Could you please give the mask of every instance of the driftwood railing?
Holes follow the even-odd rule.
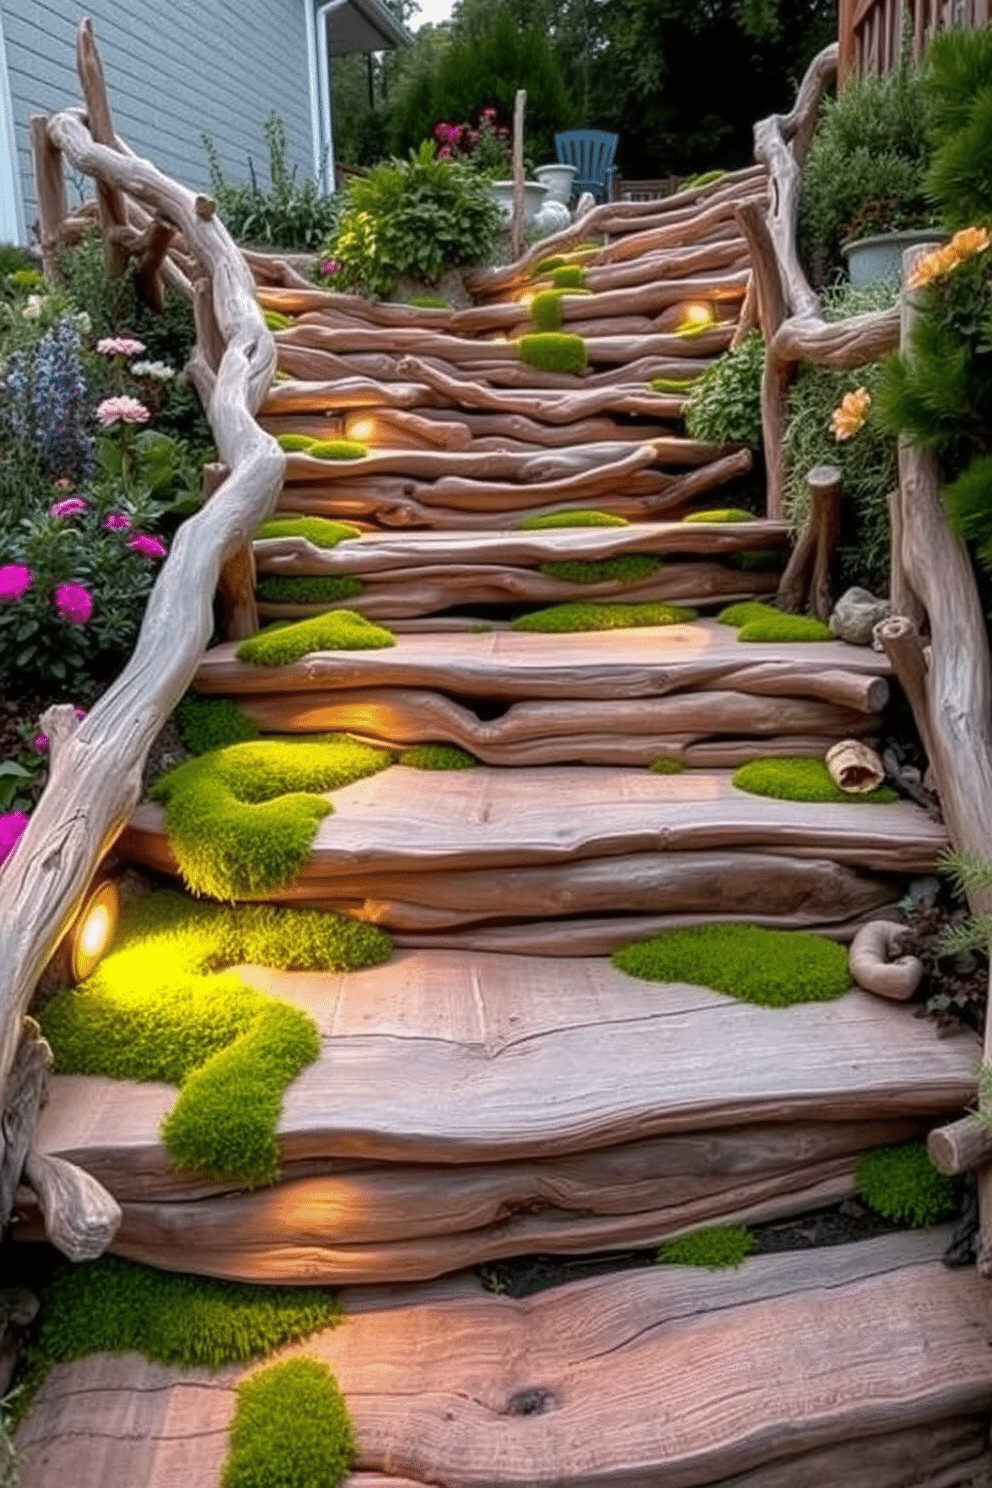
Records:
[[[286,458],[252,417],[270,388],[276,351],[256,302],[251,274],[210,204],[132,154],[116,139],[91,28],[85,20],[78,32],[77,58],[86,107],[33,122],[46,262],[53,262],[64,195],[61,183],[61,159],[95,179],[110,265],[117,272],[133,255],[147,284],[162,276],[193,296],[199,340],[188,372],[203,397],[226,477],[200,511],[180,528],[154,587],[131,661],[80,724],[66,704],[51,708],[42,721],[52,740],[50,780],[22,839],[0,875],[0,924],[3,928],[0,990],[0,1116],[10,1109],[11,1091],[20,1091],[20,1109],[38,1108],[13,1066],[39,1067],[36,1039],[24,1017],[41,972],[78,912],[97,865],[127,822],[140,798],[142,766],[156,734],[187,686],[213,631],[212,603],[220,574],[276,504]],[[25,1148],[23,1119],[15,1132],[5,1116],[0,1125],[0,1197],[4,1199],[19,1175],[5,1170],[20,1165],[54,1217],[67,1191],[69,1208],[96,1208],[95,1231],[113,1224],[113,1214],[68,1173],[42,1173]],[[64,1244],[80,1256],[100,1241],[67,1237]],[[0,1230],[10,1214],[0,1209]]]
[[[929,40],[941,30],[953,27],[971,29],[988,25],[990,17],[989,0],[840,0],[838,23],[839,62],[838,75],[841,86],[850,76],[870,72],[884,76],[897,68],[903,54],[903,37],[911,38],[911,54],[914,61],[919,61]]]

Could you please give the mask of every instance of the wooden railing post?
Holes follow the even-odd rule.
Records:
[[[58,286],[61,281],[59,254],[62,226],[68,214],[68,208],[61,153],[49,137],[47,115],[32,115],[29,124],[36,192],[38,204],[40,243],[44,275],[49,283]]]

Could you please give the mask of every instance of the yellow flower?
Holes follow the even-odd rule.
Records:
[[[831,417],[831,431],[838,442],[846,441],[859,431],[866,421],[871,404],[871,395],[864,386],[844,395],[839,406],[834,411]]]
[[[919,261],[909,277],[908,286],[912,289],[922,288],[956,269],[960,264],[988,249],[992,241],[987,229],[979,227],[970,227],[961,230],[954,235],[949,243],[927,254]]]
[[[958,231],[952,238],[948,247],[956,256],[959,262],[975,256],[988,249],[992,240],[987,229],[979,227],[970,227]]]

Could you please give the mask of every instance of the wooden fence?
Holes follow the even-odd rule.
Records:
[[[990,0],[840,0],[838,37],[839,43],[838,84],[842,85],[849,76],[869,72],[884,75],[894,70],[899,62],[905,39],[911,46],[911,56],[918,62],[927,43],[937,32],[952,27],[971,29],[988,25],[990,17]]]

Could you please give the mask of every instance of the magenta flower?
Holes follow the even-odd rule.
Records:
[[[28,817],[23,812],[8,812],[0,816],[0,864],[6,859],[16,846],[28,824]]]
[[[88,504],[85,499],[78,497],[72,497],[53,503],[49,509],[49,515],[54,518],[61,519],[83,514],[87,509]]]
[[[124,336],[102,338],[97,342],[96,351],[103,355],[129,357],[139,355],[146,350],[145,344],[136,338]]]
[[[84,586],[73,583],[65,583],[58,586],[54,592],[55,605],[61,616],[68,624],[85,624],[91,617],[93,610],[93,597]]]
[[[32,579],[32,571],[24,564],[9,564],[0,567],[0,602],[11,602],[19,600],[31,585]]]
[[[335,258],[331,257],[324,260],[321,264],[320,269],[322,274],[326,277],[332,277],[340,272],[342,265],[341,261]]]
[[[452,150],[449,145],[445,145],[437,150],[437,160],[448,160],[452,158]]]
[[[127,395],[120,395],[105,399],[96,407],[96,418],[103,427],[109,427],[118,423],[145,424],[150,418],[150,410],[139,400]]]
[[[73,709],[76,719],[81,722],[87,715],[87,710],[76,704]]]
[[[105,530],[118,532],[130,530],[132,524],[132,518],[127,513],[119,512],[111,512],[103,519],[102,526]]]
[[[139,534],[128,542],[128,548],[144,557],[151,559],[161,559],[167,555],[167,547],[159,538],[144,534]]]
[[[33,747],[37,753],[44,753],[50,748],[50,737],[42,731],[35,736],[33,743]]]

